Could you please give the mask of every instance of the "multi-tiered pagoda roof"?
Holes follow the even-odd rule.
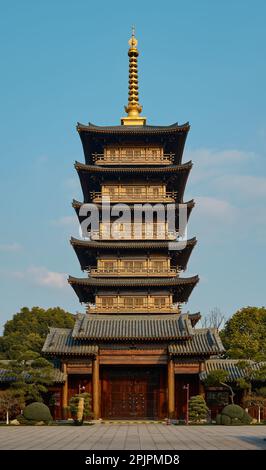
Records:
[[[199,385],[195,374],[202,370],[205,359],[221,354],[224,350],[216,328],[196,328],[201,314],[182,313],[183,304],[187,302],[199,280],[199,276],[186,277],[181,273],[186,270],[191,253],[197,242],[195,238],[183,240],[185,230],[181,223],[185,212],[188,219],[194,206],[194,200],[184,202],[185,189],[193,162],[182,163],[184,147],[190,127],[188,123],[165,126],[151,126],[146,124],[146,118],[141,116],[142,107],[139,103],[137,64],[138,51],[136,38],[133,33],[129,43],[129,90],[128,103],[125,108],[127,116],[121,118],[121,126],[102,126],[78,124],[77,129],[83,146],[85,163],[75,163],[83,194],[83,201],[73,200],[72,204],[81,225],[87,220],[87,211],[93,206],[99,216],[97,229],[89,227],[81,239],[71,238],[71,243],[84,273],[82,278],[70,276],[68,282],[86,308],[86,313],[76,315],[74,329],[51,328],[42,351],[49,356],[61,358],[65,374],[91,374],[94,416],[150,416],[164,416],[173,417],[175,413],[175,374],[184,374],[184,370],[188,371],[196,389]],[[116,204],[126,205],[129,215],[129,222],[120,220],[116,222],[112,213],[107,223],[103,213],[107,205],[106,197],[112,210]],[[136,225],[132,218],[136,204],[146,204],[153,218],[147,223],[145,213]],[[166,217],[161,221],[158,214],[154,214],[154,206],[159,203]],[[68,386],[66,381],[63,397],[63,406],[67,407],[68,395]],[[118,225],[119,237],[109,227],[114,221]],[[183,244],[176,243],[174,248],[170,243],[184,240]],[[167,220],[171,208],[172,220]],[[178,394],[183,390],[180,382]]]

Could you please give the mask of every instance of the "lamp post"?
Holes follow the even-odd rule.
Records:
[[[183,386],[183,389],[186,390],[186,414],[185,421],[187,426],[189,422],[189,384],[187,384]]]
[[[80,384],[79,385],[79,394],[83,393],[84,391],[85,393],[85,386]]]

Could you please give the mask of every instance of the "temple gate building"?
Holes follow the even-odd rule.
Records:
[[[180,210],[184,208],[188,218],[194,206],[194,201],[184,202],[185,187],[192,167],[192,162],[183,163],[183,152],[190,125],[151,126],[146,124],[138,98],[137,41],[133,32],[129,42],[129,91],[128,104],[125,108],[127,116],[121,118],[121,125],[102,127],[91,124],[77,126],[84,152],[85,163],[76,162],[75,167],[79,177],[84,198],[82,202],[74,200],[73,205],[81,224],[86,222],[88,204],[94,204],[99,213],[99,224],[89,230],[89,235],[80,239],[72,238],[71,242],[85,276],[79,278],[69,277],[69,281],[80,301],[86,305],[86,313],[77,315],[73,330],[51,328],[43,348],[43,353],[58,362],[65,378],[59,393],[60,407],[65,410],[72,395],[85,390],[92,393],[94,419],[159,419],[184,417],[186,405],[186,392],[183,387],[189,384],[190,396],[205,392],[199,378],[205,369],[206,361],[220,355],[224,350],[216,329],[196,328],[201,314],[182,313],[182,304],[187,302],[192,291],[199,281],[198,276],[184,277],[183,273],[186,269],[191,253],[196,244],[196,238],[190,239],[182,246],[172,249],[171,245],[180,235]],[[111,211],[118,204],[126,205],[131,216],[127,223],[116,218],[120,214],[119,205],[115,215],[106,220],[104,212],[110,202]],[[167,215],[168,205],[173,211],[173,223],[159,217],[154,208],[159,205]],[[148,204],[147,212],[136,222],[133,218],[136,204]]]

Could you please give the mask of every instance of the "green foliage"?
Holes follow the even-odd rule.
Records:
[[[218,370],[214,370],[209,373],[204,382],[206,387],[218,386],[222,383],[227,381],[229,376],[228,372],[224,370],[220,369],[216,369]]]
[[[197,396],[192,396],[189,401],[189,419],[193,422],[199,422],[204,419],[206,419],[209,411],[204,398],[200,395],[195,395]]]
[[[221,414],[217,414],[216,419],[216,424],[220,425],[221,423]]]
[[[222,409],[222,414],[225,415],[229,416],[231,418],[237,418],[241,419],[244,414],[245,410],[238,405],[232,404],[229,405],[225,406],[223,410]]]
[[[243,377],[239,378],[236,382],[239,388],[243,389],[244,390],[249,390],[250,395],[251,394],[252,386],[252,382],[258,381],[259,382],[264,381],[265,383],[266,379],[266,367],[262,362],[260,365],[259,369],[255,369],[254,366],[254,362],[241,360],[237,363],[237,367],[241,370],[242,370]]]
[[[17,421],[22,425],[35,425],[38,421],[33,420],[29,420],[25,418],[22,414],[21,414],[16,417]]]
[[[252,419],[252,417],[246,412],[245,411],[244,415],[243,415],[241,420],[242,424],[250,425],[249,424],[251,423]]]
[[[245,424],[243,419],[243,421],[237,418],[232,418],[231,421],[230,425],[241,425],[246,424],[246,422]]]
[[[220,423],[223,425],[230,425],[231,423],[231,418],[229,416],[222,414],[221,413],[221,418]]]
[[[45,339],[50,327],[68,328],[72,328],[74,324],[74,316],[70,313],[58,307],[54,308],[45,309],[38,307],[34,307],[31,309],[25,307],[15,314],[11,320],[7,321],[4,327],[4,333],[2,337],[0,337],[0,359],[17,359],[24,355],[28,351],[32,351],[40,354]]]
[[[23,417],[27,420],[39,422],[37,421],[45,421],[43,422],[48,423],[53,420],[49,409],[45,404],[37,402],[35,402],[26,406],[23,412]]]
[[[252,371],[252,374],[253,380],[261,381],[266,382],[266,364],[260,364],[260,368],[258,370]]]
[[[82,394],[77,394],[71,397],[70,401],[69,402],[69,407],[71,414],[71,415],[75,422],[76,420],[77,422],[78,405],[81,398],[84,398],[84,403],[83,416],[82,421],[85,419],[90,419],[92,416],[92,405],[91,394],[87,393],[80,393]]]
[[[9,390],[13,392],[18,397],[26,402],[35,401],[42,401],[42,395],[48,391],[47,387],[52,384],[53,372],[53,367],[51,363],[36,353],[28,352],[24,357],[18,360],[12,360],[7,363],[0,364],[1,367],[7,370],[12,379],[9,385]]]
[[[79,395],[75,395],[71,397],[69,401],[69,407],[71,415],[73,419],[76,419],[78,410],[78,406],[80,398]]]
[[[266,308],[250,307],[250,306],[238,310],[226,323],[225,327],[220,334],[224,345],[226,349],[226,355],[231,358],[250,359],[257,361],[266,361]]]
[[[81,393],[80,396],[84,398],[84,410],[83,415],[84,419],[88,419],[92,417],[92,403],[91,394],[87,393],[83,392],[85,393]]]
[[[221,415],[217,415],[216,419],[216,423],[218,424],[227,425],[237,425],[250,424],[252,420],[252,419],[244,409],[237,405],[231,404],[232,405],[228,405],[222,410]]]
[[[257,394],[262,397],[266,399],[266,387],[261,387],[257,389],[256,390],[256,394]]]

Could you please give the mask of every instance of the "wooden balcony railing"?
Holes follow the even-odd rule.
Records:
[[[99,305],[88,305],[88,312],[93,313],[106,313],[104,314],[111,313],[128,314],[141,313],[145,314],[154,313],[179,313],[180,311],[179,306],[170,307],[172,306],[147,306],[137,307],[139,306],[131,307],[127,307],[120,305],[105,306]]]
[[[138,165],[148,164],[153,165],[168,165],[173,163],[175,155],[173,153],[158,155],[153,154],[148,152],[144,155],[129,155],[125,152],[121,151],[119,154],[115,155],[103,154],[95,153],[91,156],[93,156],[93,160],[95,164],[104,165]]]
[[[151,240],[176,240],[178,234],[174,231],[169,231],[166,225],[162,224],[155,224],[151,225],[147,224],[140,224],[136,223],[130,224],[125,224],[121,227],[122,224],[117,223],[113,223],[104,225],[100,224],[100,230],[93,230],[90,235],[92,240],[98,240],[96,239],[107,240],[111,239],[116,240],[132,240],[144,240],[142,239]]]
[[[99,268],[95,267],[89,271],[92,276],[102,277],[115,276],[120,277],[118,276],[126,277],[137,276],[142,277],[146,276],[151,277],[169,277],[176,276],[179,272],[178,268],[169,268],[165,267],[159,268],[134,268],[118,267],[108,268],[103,267]]]
[[[91,191],[91,195],[92,201],[96,203],[101,202],[103,197],[109,198],[111,202],[148,202],[152,203],[155,202],[160,202],[164,203],[169,202],[174,202],[177,196],[177,192],[173,191],[171,192],[167,192],[164,194],[155,194],[151,192],[139,192],[134,191],[130,192],[129,191],[125,192],[115,192],[105,193],[101,192]]]

